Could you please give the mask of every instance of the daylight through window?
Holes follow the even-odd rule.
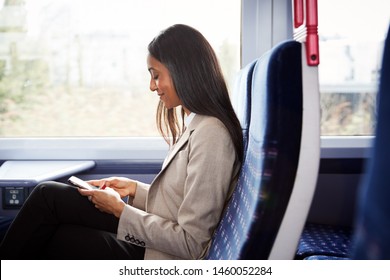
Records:
[[[146,68],[147,45],[158,32],[175,23],[189,24],[201,31],[213,46],[221,62],[227,80],[231,85],[240,66],[240,1],[232,0],[202,0],[192,1],[170,0],[34,0],[2,0],[0,4],[0,137],[52,137],[67,136],[71,137],[86,136],[158,136],[155,124],[155,114],[158,98],[149,89],[149,75]],[[219,12],[221,5],[225,8],[222,16]]]

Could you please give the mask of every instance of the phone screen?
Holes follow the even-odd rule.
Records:
[[[74,176],[73,176],[68,179],[69,182],[78,187],[90,190],[97,189],[98,189],[97,187],[93,186],[82,180]]]

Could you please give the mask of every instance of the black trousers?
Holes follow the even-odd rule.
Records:
[[[101,212],[85,197],[80,195],[76,187],[56,182],[46,182],[37,186],[26,201],[8,230],[0,247],[0,259],[68,259],[72,260],[85,259],[144,259],[144,248],[140,247],[118,240],[116,236],[119,219],[113,215]]]

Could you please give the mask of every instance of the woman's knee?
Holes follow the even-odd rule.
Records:
[[[75,188],[66,184],[58,182],[52,181],[46,181],[40,183],[35,187],[34,188],[29,197],[29,199],[39,196],[43,198],[48,198],[59,195],[59,193],[63,194],[66,191],[75,191]]]

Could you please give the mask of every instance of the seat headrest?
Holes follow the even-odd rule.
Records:
[[[233,107],[240,122],[241,126],[243,130],[249,130],[250,117],[251,91],[253,70],[257,60],[250,62],[245,68],[241,69],[236,78],[233,92],[232,97],[232,101]]]
[[[295,106],[290,106],[298,101],[295,96],[285,94],[289,92],[302,92],[301,47],[301,43],[294,41],[287,41],[279,44],[270,51],[264,54],[257,62],[253,71],[252,86],[252,95],[251,99],[252,107],[251,111],[250,136],[259,141],[263,139],[265,135],[269,135],[270,131],[279,127],[275,122],[280,122],[280,119],[276,119],[276,115],[280,115],[280,110],[294,110]],[[284,98],[279,98],[282,93]]]

